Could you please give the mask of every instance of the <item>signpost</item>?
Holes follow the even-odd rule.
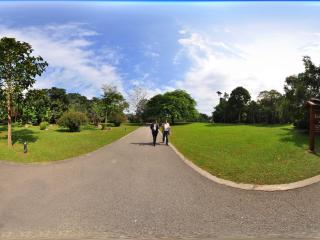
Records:
[[[313,153],[315,152],[315,137],[317,133],[320,133],[320,99],[312,98],[308,101],[307,100],[307,104],[309,108],[309,151]]]

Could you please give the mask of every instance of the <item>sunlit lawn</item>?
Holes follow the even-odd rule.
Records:
[[[174,145],[188,158],[202,168],[217,176],[222,178],[239,182],[262,184],[272,184],[292,182],[314,176],[320,173],[320,156],[307,152],[308,146],[308,136],[305,132],[297,131],[290,125],[240,125],[212,124],[194,123],[174,126],[171,138]],[[320,142],[318,138],[317,143],[318,148],[320,149]]]
[[[27,128],[23,127],[13,127],[13,140],[14,144],[12,149],[7,147],[7,129],[4,125],[0,127],[0,160],[4,160],[16,162],[41,162],[61,160],[90,152],[116,140],[134,130],[139,126],[126,124],[119,127],[115,127],[110,130],[100,130],[93,126],[84,127],[80,132],[69,132],[54,125],[51,125],[48,130],[40,130],[38,126],[32,126]],[[28,152],[26,155],[23,151],[23,141],[28,140]]]

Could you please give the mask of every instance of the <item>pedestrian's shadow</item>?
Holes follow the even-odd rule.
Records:
[[[151,142],[136,142],[134,143],[130,143],[134,145],[147,146],[153,146],[153,143]],[[156,145],[161,145],[158,143],[156,143]]]

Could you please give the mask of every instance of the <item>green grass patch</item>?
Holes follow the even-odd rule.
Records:
[[[174,126],[171,138],[172,142],[184,155],[198,166],[219,177],[237,182],[260,184],[274,184],[294,182],[320,174],[320,157],[316,154],[312,154],[308,152],[308,133],[294,129],[292,125],[238,125],[193,123],[182,125]],[[317,146],[320,146],[319,137],[317,140]]]
[[[102,130],[92,126],[83,127],[80,132],[68,132],[67,129],[62,129],[55,125],[50,125],[47,130],[40,130],[39,126],[22,127],[14,126],[13,131],[13,147],[8,149],[7,142],[7,129],[4,125],[0,127],[0,159],[2,160],[25,163],[55,161],[69,158],[84,154],[95,150],[118,139],[135,130],[138,126],[131,124],[123,124],[119,127],[115,127],[110,130]],[[23,143],[26,139],[28,143],[28,153],[23,153]]]

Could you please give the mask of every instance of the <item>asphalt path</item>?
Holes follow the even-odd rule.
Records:
[[[151,133],[147,127],[141,127],[133,133],[92,153],[69,160],[47,164],[31,165],[0,163],[0,239],[116,239],[120,238],[151,239],[164,238],[174,239],[249,238],[320,238],[320,184],[283,192],[262,192],[241,190],[217,184],[200,175],[184,163],[169,146],[159,144],[154,147],[151,143]]]

